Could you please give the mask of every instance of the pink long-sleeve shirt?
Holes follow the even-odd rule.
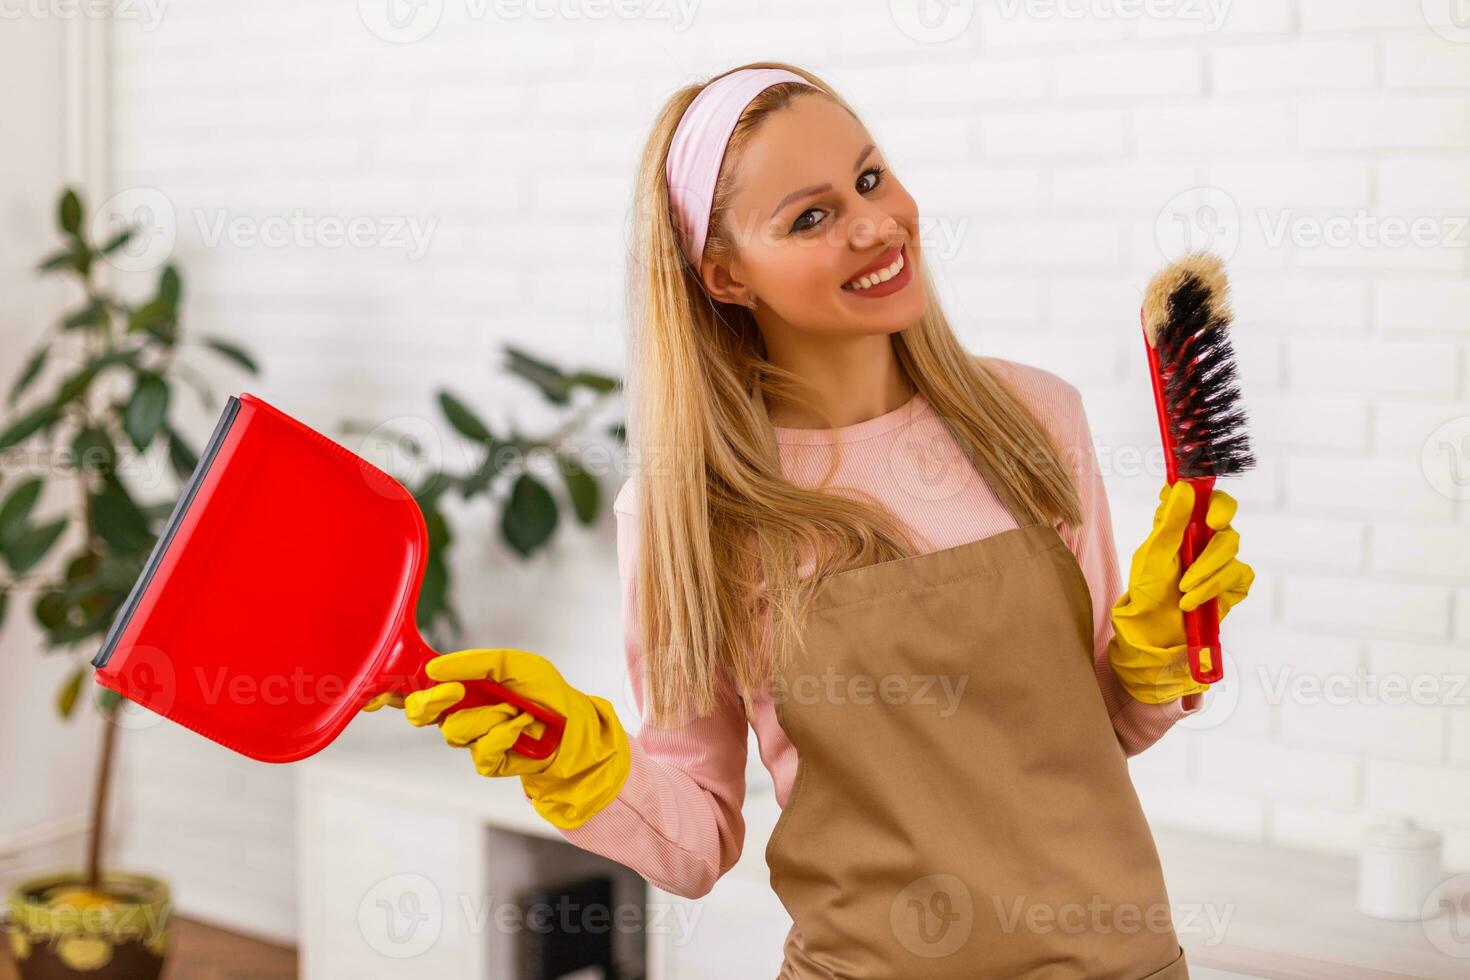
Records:
[[[578,847],[622,863],[665,891],[693,899],[705,895],[740,856],[744,838],[743,805],[749,729],[755,730],[761,759],[772,777],[776,802],[784,809],[797,769],[797,752],[779,725],[768,689],[754,700],[754,721],[748,724],[732,689],[713,713],[676,728],[660,729],[646,719],[630,742],[631,770],[618,796],[579,828],[559,832]],[[775,428],[783,473],[795,484],[810,487],[819,484],[834,452],[841,458],[827,489],[855,488],[871,494],[910,528],[924,553],[956,546],[1018,527],[1013,518],[920,393],[898,409],[839,429]],[[1056,440],[1076,472],[1083,520],[1075,530],[1058,521],[1059,534],[1076,556],[1090,589],[1095,626],[1095,675],[1119,743],[1127,756],[1136,755],[1159,739],[1182,716],[1200,710],[1202,697],[1193,694],[1158,705],[1136,701],[1122,687],[1108,662],[1112,603],[1124,592],[1106,495],[1080,393],[1073,385],[1043,369],[995,357],[980,360],[1003,371]],[[640,714],[645,713],[645,691],[641,685],[643,650],[635,595],[639,540],[634,481],[628,480],[615,499],[625,654]]]

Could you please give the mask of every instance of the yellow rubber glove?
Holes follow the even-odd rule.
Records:
[[[520,775],[525,794],[542,817],[563,830],[579,827],[611,802],[620,792],[631,766],[628,738],[609,700],[590,696],[569,685],[548,659],[527,651],[501,648],[465,650],[433,657],[424,668],[431,679],[442,682],[406,696],[382,695],[365,705],[363,710],[376,710],[386,704],[402,706],[409,721],[420,728],[437,722],[448,745],[469,748],[476,770],[484,777]],[[565,717],[566,723],[558,748],[547,759],[532,759],[510,750],[524,728],[535,738],[544,731],[543,722],[507,703],[454,710],[441,720],[441,714],[464,697],[463,681],[489,677]]]
[[[1133,556],[1127,590],[1113,605],[1111,615],[1114,631],[1108,653],[1114,672],[1131,697],[1147,703],[1163,703],[1185,695],[1208,690],[1210,685],[1195,681],[1189,671],[1183,612],[1193,609],[1211,597],[1216,599],[1221,622],[1232,607],[1247,595],[1254,576],[1252,568],[1238,559],[1239,533],[1229,526],[1238,506],[1233,497],[1215,488],[1211,495],[1205,522],[1215,531],[1203,550],[1181,576],[1179,547],[1194,504],[1194,488],[1183,480],[1163,486],[1151,532]]]

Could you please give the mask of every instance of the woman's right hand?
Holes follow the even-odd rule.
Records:
[[[377,710],[386,704],[403,708],[408,721],[419,728],[437,723],[448,745],[469,748],[477,771],[484,777],[520,775],[527,796],[541,815],[559,828],[574,829],[612,801],[623,785],[631,765],[628,737],[608,700],[586,694],[569,684],[549,660],[529,651],[502,648],[465,650],[433,657],[424,670],[438,684],[404,696],[385,694],[370,700],[363,710]],[[538,719],[507,702],[444,713],[465,696],[463,682],[490,679],[560,714],[566,721],[559,744],[548,758],[534,760],[511,749],[528,726],[544,727]]]
[[[359,710],[371,712],[386,706],[405,710],[409,721],[417,727],[438,723],[447,744],[456,747],[470,747],[478,771],[485,776],[506,776],[523,774],[503,766],[507,752],[518,739],[521,732],[534,718],[508,703],[483,706],[443,715],[443,709],[463,697],[461,685],[440,684],[425,690],[423,699],[388,691],[371,699]]]

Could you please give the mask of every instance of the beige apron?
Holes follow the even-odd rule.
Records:
[[[1030,524],[959,546],[837,573],[816,596],[808,622],[807,649],[772,684],[778,720],[799,754],[793,789],[765,850],[773,888],[792,918],[780,980],[984,980],[989,977],[1058,980],[1187,980],[1188,969],[1172,923],[1159,857],[1094,676],[1092,602],[1082,570],[1051,524]]]

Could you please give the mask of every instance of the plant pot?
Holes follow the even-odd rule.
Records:
[[[166,882],[146,875],[114,872],[103,873],[99,895],[85,891],[85,876],[76,872],[52,875],[21,882],[8,897],[7,941],[22,980],[51,980],[82,977],[92,980],[155,980],[161,973],[167,948],[172,907]]]

